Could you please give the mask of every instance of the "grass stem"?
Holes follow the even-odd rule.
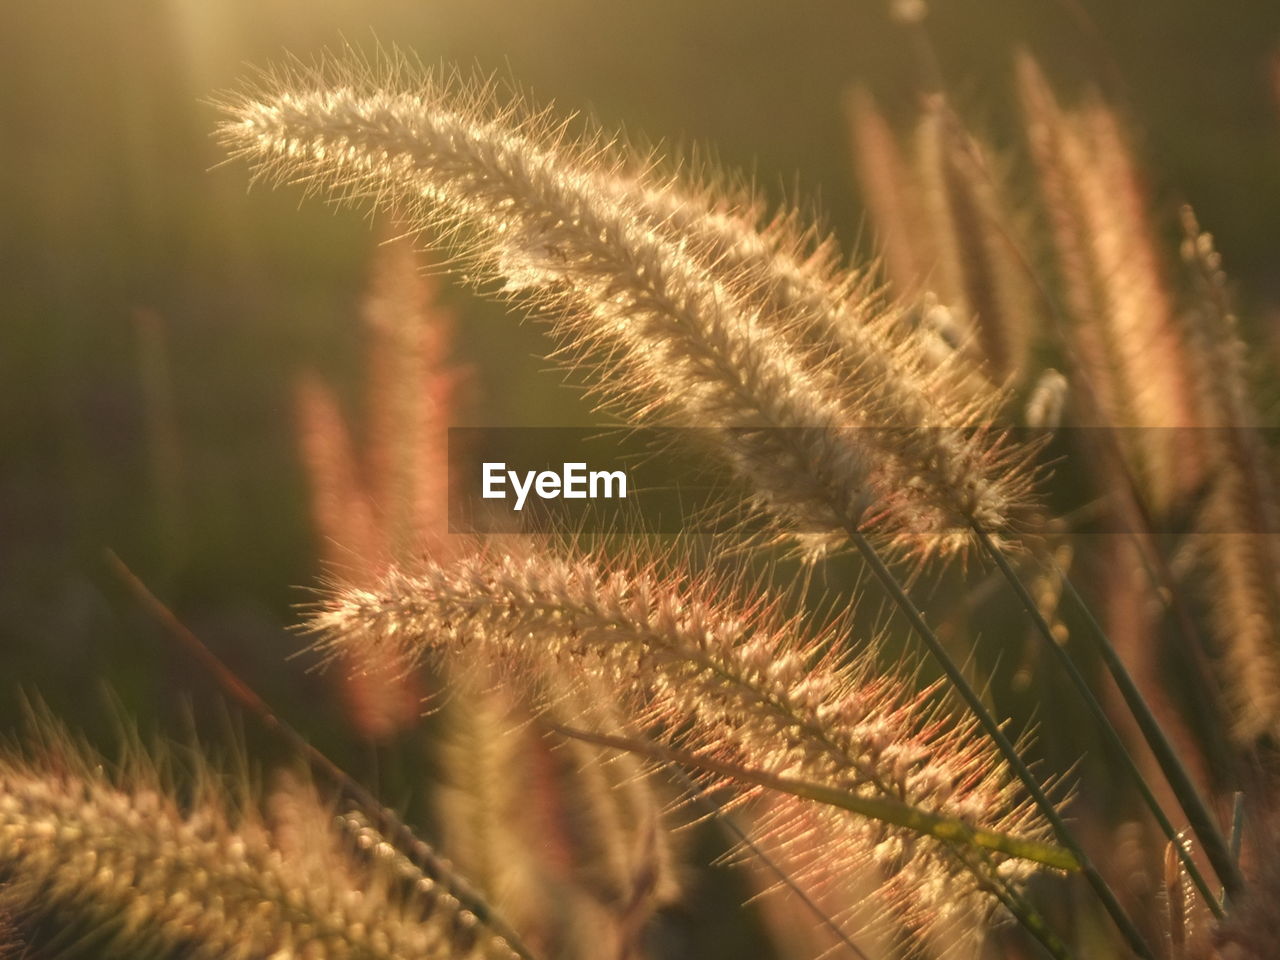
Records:
[[[1244,812],[1244,792],[1236,791],[1233,796],[1233,806],[1230,839],[1230,853],[1233,863],[1238,865],[1242,843]],[[1222,893],[1222,905],[1225,911],[1229,904],[1230,895],[1224,886]]]
[[[815,782],[777,775],[681,750],[628,738],[592,732],[550,723],[550,728],[567,737],[704,771],[803,799],[832,806],[950,843],[998,852],[1066,871],[1079,871],[1080,863],[1071,851],[1026,838],[973,827],[958,818],[942,816],[914,806],[885,798],[864,796]]]
[[[636,753],[672,766],[692,790],[702,791],[683,774],[682,766],[700,770],[888,822],[943,840],[955,847],[958,856],[983,885],[1056,960],[1071,960],[1067,945],[1049,928],[1043,916],[1021,895],[1000,879],[993,865],[974,864],[962,849],[967,846],[985,860],[989,849],[1069,871],[1080,870],[1079,860],[1071,851],[1024,839],[973,828],[961,821],[883,799],[863,797],[819,784],[782,777],[632,738],[614,736],[552,724],[552,729],[564,736],[623,751]],[[749,844],[764,860],[851,949],[866,960],[863,953],[755,844]]]
[[[1065,672],[1085,703],[1107,742],[1135,782],[1142,798],[1168,840],[1173,844],[1183,865],[1207,904],[1217,913],[1217,900],[1210,892],[1206,881],[1171,822],[1168,818],[1109,718],[1071,657],[1057,641],[1034,599],[1008,561],[983,530],[975,527],[975,531],[985,551],[992,559],[1013,588],[1032,621],[1037,633],[1051,650],[1057,663]],[[1162,739],[1163,733],[1110,644],[1104,640],[1102,646],[1108,649],[1126,678],[1132,691],[1139,699],[1148,719]],[[1188,802],[1182,795],[1162,762],[1162,767],[1189,818]],[[1082,603],[1064,574],[1059,570],[1063,583],[1076,599],[1078,605]],[[1174,754],[1173,759],[1185,778],[1184,787],[1196,792]],[[1089,618],[1099,637],[1105,636],[1090,613]],[[1126,693],[1126,701],[1137,718],[1137,712]],[[1172,753],[1167,740],[1163,740],[1166,747]],[[1139,716],[1139,726],[1144,724]]]
[[[1238,868],[1229,851],[1227,843],[1181,761],[1103,628],[1068,577],[1062,575],[1063,588],[1084,616],[1095,636],[1100,654],[1181,805],[1188,820],[1224,888],[1230,893],[1238,891],[1242,882]],[[1217,899],[1208,894],[1202,878],[1193,873],[1189,856],[1182,861],[1211,908],[1218,908]],[[1070,658],[1049,636],[1050,642],[1069,664]],[[1030,609],[1043,627],[1043,619],[1031,600]],[[1106,729],[1119,740],[1109,724]]]
[[[886,590],[896,606],[942,668],[947,677],[1026,788],[1033,800],[1051,824],[1061,844],[1075,856],[1086,879],[1132,951],[1145,960],[1154,960],[1154,954],[1106,881],[1079,844],[1045,791],[982,700],[897,579],[868,540],[856,527],[850,526],[847,531],[851,541],[875,577]]]

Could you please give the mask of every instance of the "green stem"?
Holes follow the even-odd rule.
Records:
[[[892,600],[937,661],[950,681],[1026,788],[1038,807],[1052,826],[1061,844],[1075,856],[1086,879],[1133,952],[1145,960],[1154,960],[1153,953],[1105,880],[1077,842],[1059,813],[1000,726],[898,581],[863,534],[851,524],[846,530],[850,539],[876,578],[888,592]]]
[[[1230,851],[1232,862],[1238,865],[1242,843],[1244,812],[1244,792],[1238,791],[1233,794],[1233,806],[1230,837]],[[1229,906],[1230,898],[1228,891],[1224,888],[1222,892],[1222,905],[1224,910]]]
[[[1063,848],[1016,836],[973,827],[961,820],[939,815],[905,803],[882,797],[865,797],[823,784],[778,775],[694,754],[688,751],[623,737],[592,732],[550,723],[551,729],[568,737],[701,770],[797,797],[842,809],[946,842],[994,851],[1066,871],[1078,871],[1081,865],[1075,855]]]
[[[1064,670],[1100,728],[1106,741],[1119,758],[1124,769],[1132,776],[1144,801],[1166,837],[1173,845],[1182,863],[1206,902],[1220,915],[1220,908],[1209,890],[1208,885],[1175,828],[1169,820],[1106,713],[1068,653],[1057,641],[1034,599],[1002,553],[991,540],[987,533],[975,524],[973,528],[984,550],[993,560],[1020,599],[1039,635],[1050,649],[1059,666]],[[1159,728],[1148,708],[1147,715],[1158,733]],[[1064,585],[1070,590],[1069,581],[1063,576]],[[1188,804],[1179,796],[1185,811]],[[1137,693],[1130,678],[1130,687]],[[1138,715],[1131,702],[1130,708]],[[1109,648],[1109,642],[1102,645]]]
[[[679,768],[688,767],[842,809],[934,837],[952,846],[959,862],[974,876],[981,888],[995,896],[1055,960],[1072,960],[1068,947],[1048,926],[1043,916],[1027,900],[1000,878],[998,870],[987,858],[986,851],[991,850],[1068,871],[1080,870],[1080,863],[1070,851],[1047,844],[995,832],[976,829],[958,820],[942,817],[893,800],[861,797],[842,790],[748,768],[642,740],[576,729],[549,722],[549,728],[566,737],[612,749],[639,754],[672,766],[695,795],[706,796]],[[866,955],[753,843],[730,823],[731,828],[765,863],[781,877],[841,940],[862,958]],[[976,852],[984,861],[976,866],[970,858]],[[966,845],[971,848],[967,856],[962,848]]]
[[[1230,894],[1239,891],[1242,881],[1238,868],[1219,829],[1176,752],[1103,628],[1069,579],[1062,575],[1065,590],[1085,617],[1098,642],[1099,652],[1172,789],[1225,890]],[[1211,909],[1221,917],[1221,907],[1216,897],[1210,895],[1202,878],[1193,873],[1189,856],[1182,856],[1183,862]],[[1044,629],[1048,629],[1028,594],[1024,602]],[[1069,664],[1071,660],[1048,633],[1050,643]],[[1083,693],[1087,687],[1071,665]],[[1108,730],[1118,743],[1119,737],[1109,725]],[[1175,840],[1175,844],[1181,852],[1185,846]],[[988,553],[994,548],[987,540]],[[1093,699],[1095,710],[1101,710]]]

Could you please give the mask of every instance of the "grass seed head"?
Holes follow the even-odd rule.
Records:
[[[298,181],[342,199],[362,198],[397,209],[404,221],[446,237],[478,274],[502,278],[501,293],[545,310],[574,361],[598,369],[598,391],[634,416],[709,428],[757,506],[814,551],[844,542],[850,528],[864,526],[901,551],[924,557],[954,553],[970,542],[973,522],[1000,536],[1027,519],[1026,456],[988,426],[1000,395],[976,401],[955,390],[959,359],[940,363],[869,290],[864,276],[838,267],[830,243],[790,213],[762,222],[758,201],[720,192],[713,182],[687,184],[599,132],[573,137],[548,114],[495,98],[492,87],[426,72],[407,81],[402,63],[379,66],[332,62],[265,76],[246,92],[225,98],[219,135],[233,154],[248,157],[266,179]]]

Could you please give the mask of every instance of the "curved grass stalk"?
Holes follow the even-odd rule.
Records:
[[[803,799],[842,809],[947,842],[994,851],[1066,872],[1077,872],[1082,866],[1072,851],[1036,840],[975,827],[958,818],[941,816],[932,812],[887,798],[862,796],[823,784],[778,775],[700,756],[691,752],[647,743],[639,740],[555,725],[556,730],[569,737],[686,766]]]
[[[1093,631],[1104,661],[1172,787],[1221,880],[1234,889],[1239,882],[1239,876],[1227,853],[1221,837],[1190,778],[1147,703],[1103,630],[1065,572],[1058,571],[1064,589],[1085,616]],[[987,554],[1013,589],[1039,636],[1053,652],[1055,658],[1081,696],[1109,744],[1135,782],[1145,802],[1175,850],[1184,868],[1211,910],[1220,915],[1221,909],[1189,851],[1157,801],[1125,745],[1070,656],[1054,637],[1052,627],[1044,617],[1034,599],[1002,553],[986,540],[980,530],[975,532]]]
[[[1226,851],[1222,836],[1154,715],[1098,623],[1063,573],[1064,584],[1091,622],[1105,660],[1141,730],[1217,871],[1227,870],[1227,884],[1238,883],[1239,875]],[[1221,908],[1211,893],[1203,876],[1089,688],[1065,651],[1053,638],[1051,629],[997,546],[975,524],[975,536],[982,550],[996,562],[1032,618],[1037,633],[1048,643],[1101,726],[1106,737],[1136,781],[1141,795],[1210,909],[1220,914]],[[1029,59],[1020,63],[1024,93],[1034,120],[1043,127],[1033,129],[1041,138],[1067,135],[1045,83]],[[1100,107],[1094,108],[1095,124],[1114,147],[1120,169],[1114,177],[1125,185],[1123,201],[1137,205],[1136,176],[1113,117]],[[1085,255],[1071,245],[1071,239],[1084,243],[1072,231],[1070,222],[1059,224],[1060,253],[1073,277],[1072,296],[1084,296],[1087,289]],[[1151,246],[1139,244],[1142,261],[1129,272],[1129,288],[1111,277],[1106,282],[1121,287],[1121,293],[1133,300],[1131,287],[1158,286],[1151,276],[1156,273]],[[1053,303],[1010,237],[1005,236],[1005,243],[1052,314]],[[1040,147],[1047,189],[1069,191],[1069,186],[1061,180],[1061,170]],[[1070,205],[1064,201],[1053,209],[1056,214],[1065,218]],[[1205,378],[1208,383],[1238,383],[1239,378]],[[1121,469],[1130,480],[1132,476],[1122,458]],[[1199,234],[1192,218],[1189,236]],[[1196,260],[1194,243],[1186,259]],[[1165,330],[1159,342],[1164,343],[1170,338]],[[872,134],[886,135],[888,131],[872,129]],[[1164,291],[1160,290],[1159,304],[1164,305]]]
[[[1102,658],[1175,792],[1191,826],[1225,888],[1230,892],[1239,889],[1242,880],[1235,857],[1172,745],[1101,625],[1066,573],[1061,577],[1065,590],[1085,617],[1093,632]],[[1218,914],[1220,908],[1183,843],[1175,843],[1183,866],[1211,909]]]
[[[1038,781],[1007,736],[894,575],[884,563],[871,543],[857,530],[849,530],[849,536],[868,566],[940,666],[958,693],[1021,782],[1025,785],[1037,807],[1052,826],[1059,841],[1076,859],[1084,876],[1131,949],[1145,960],[1154,960],[1154,955],[1113,891],[1079,844]]]

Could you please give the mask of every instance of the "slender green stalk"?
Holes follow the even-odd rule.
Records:
[[[1160,726],[1108,639],[1064,572],[1061,580],[1095,629],[1105,660],[1144,736],[1162,768],[1225,889],[1239,882],[1239,872],[1226,854],[1222,838]],[[1073,389],[1092,407],[1097,408],[1096,389],[1065,331],[1068,326],[1055,299],[1049,294],[1033,264],[1003,225],[997,224],[1016,260],[1021,266],[1056,329],[1059,342],[1073,362]],[[1174,578],[1162,556],[1136,537],[1154,591],[1173,609],[1178,629],[1201,660],[1203,647],[1179,592],[1173,588]],[[1108,451],[1125,482],[1125,494],[1145,529],[1151,529],[1150,511],[1112,432],[1102,431]],[[1216,899],[1209,894],[1207,884],[1167,822],[1152,798],[1148,802],[1166,835],[1178,850],[1179,856],[1206,902],[1221,916]],[[1038,629],[1058,655],[1069,660],[1062,649],[1043,628],[1045,624],[1037,606],[1024,602]],[[988,553],[996,556],[989,539],[978,533]],[[1138,779],[1145,798],[1151,795],[1139,773]],[[1085,688],[1081,692],[1096,705],[1096,700]],[[1114,737],[1114,731],[1108,721],[1103,728]],[[1113,662],[1126,679],[1118,677]],[[1020,595],[1027,592],[1015,584]],[[1072,664],[1069,672],[1078,673]]]
[[[981,529],[975,527],[975,533],[984,550],[992,559],[1013,588],[1034,624],[1037,633],[1049,646],[1058,665],[1065,671],[1124,768],[1133,778],[1143,799],[1166,837],[1174,846],[1182,863],[1201,894],[1214,912],[1221,916],[1215,897],[1209,892],[1208,884],[1156,798],[1109,718],[1071,657],[1057,641],[1034,599],[1004,556]],[[1156,733],[1163,739],[1163,733],[1105,637],[1102,646],[1108,648],[1138,699]],[[1190,820],[1190,808],[1163,762],[1162,766]],[[1059,570],[1063,582],[1080,604],[1080,600],[1064,574]],[[1126,701],[1142,727],[1143,721],[1126,693]],[[1191,791],[1194,800],[1199,801],[1188,777],[1183,786]],[[1181,765],[1165,739],[1164,744],[1180,770]],[[1104,637],[1095,620],[1088,615],[1100,637]],[[1200,837],[1200,831],[1192,820],[1193,828]],[[1151,744],[1150,736],[1144,727],[1144,733]],[[1202,837],[1201,842],[1209,849]]]
[[[997,221],[991,225],[1003,239],[1007,251],[1030,285],[1031,291],[1055,333],[1055,342],[1071,365],[1071,390],[1077,404],[1083,404],[1091,416],[1101,416],[1096,387],[1069,334],[1070,324],[1061,307],[1023,246],[1005,223]],[[1142,537],[1133,537],[1154,593],[1174,615],[1176,626],[1186,645],[1202,668],[1207,664],[1204,645],[1166,559]],[[1150,511],[1113,430],[1104,430],[1099,433],[1111,466],[1124,481],[1123,490],[1129,507],[1135,511],[1142,530],[1149,532],[1154,528]],[[1204,668],[1202,675],[1214,688],[1211,692],[1218,700],[1221,696],[1210,672]],[[928,43],[927,30],[917,29],[917,33]]]
[[[1149,512],[1138,502],[1136,506],[1139,529],[1129,531],[1127,537],[1140,559],[1151,594],[1181,634],[1181,649],[1191,658],[1192,678],[1196,682],[1191,696],[1203,698],[1216,705],[1224,703],[1223,690],[1217,680],[1208,652],[1177,586],[1173,572],[1164,556],[1151,545]],[[1238,783],[1241,779],[1237,769],[1237,755],[1221,732],[1215,728],[1205,731],[1212,739],[1207,749],[1219,754],[1232,772],[1230,779]],[[1136,488],[1130,483],[1131,491],[1136,497]]]
[[[1099,652],[1182,807],[1190,824],[1223,885],[1230,892],[1238,891],[1243,881],[1226,842],[1173,747],[1102,627],[1068,577],[1063,574],[1062,579],[1066,591],[1086,619],[1098,642]],[[1010,567],[1006,573],[1034,621],[1038,620],[1037,629],[1044,634],[1065,663],[1071,664],[1070,671],[1084,695],[1087,685],[1064,650],[1054,642],[1038,610]],[[1182,861],[1208,903],[1221,916],[1216,898],[1209,894],[1202,878],[1197,880],[1188,855]],[[983,545],[1004,569],[1008,564],[990,542]],[[1105,728],[1118,745],[1120,739],[1109,724]],[[1101,708],[1089,692],[1093,710],[1100,712]],[[1135,766],[1132,770],[1142,782]],[[1147,802],[1154,804],[1154,797]]]
[[[1106,881],[1080,846],[1053,804],[1014,746],[896,578],[867,539],[855,526],[848,527],[849,538],[876,578],[888,592],[892,600],[942,668],[947,677],[1026,788],[1036,804],[1051,824],[1061,844],[1075,856],[1086,879],[1133,952],[1146,960],[1154,960],[1154,954]]]
[[[568,737],[628,752],[645,754],[657,759],[703,770],[800,798],[836,807],[948,842],[992,850],[1066,871],[1080,870],[1079,859],[1069,850],[1022,837],[974,827],[956,818],[941,816],[920,808],[890,799],[862,796],[823,784],[775,774],[705,757],[680,749],[645,743],[636,739],[595,733],[551,724],[554,730]]]
[[[1243,807],[1244,799],[1244,792],[1236,791],[1233,796],[1233,806],[1230,837],[1230,852],[1233,862],[1238,866],[1241,849],[1243,830],[1244,811]],[[1221,895],[1221,901],[1224,911],[1229,905],[1231,896],[1224,886]]]
[[[838,808],[895,825],[956,845],[1000,852],[1067,871],[1080,871],[1081,863],[1072,851],[1024,838],[974,828],[960,820],[938,816],[915,807],[882,798],[865,797],[820,784],[749,769],[682,750],[630,738],[613,736],[556,725],[552,728],[567,737],[623,751],[634,752],[671,765],[689,767]],[[998,899],[1057,960],[1070,960],[1069,950],[1030,903],[998,879],[998,873],[984,865],[973,865],[960,850],[956,852],[987,890]],[[859,957],[866,957],[807,897],[803,898]],[[774,870],[781,870],[765,859]]]

